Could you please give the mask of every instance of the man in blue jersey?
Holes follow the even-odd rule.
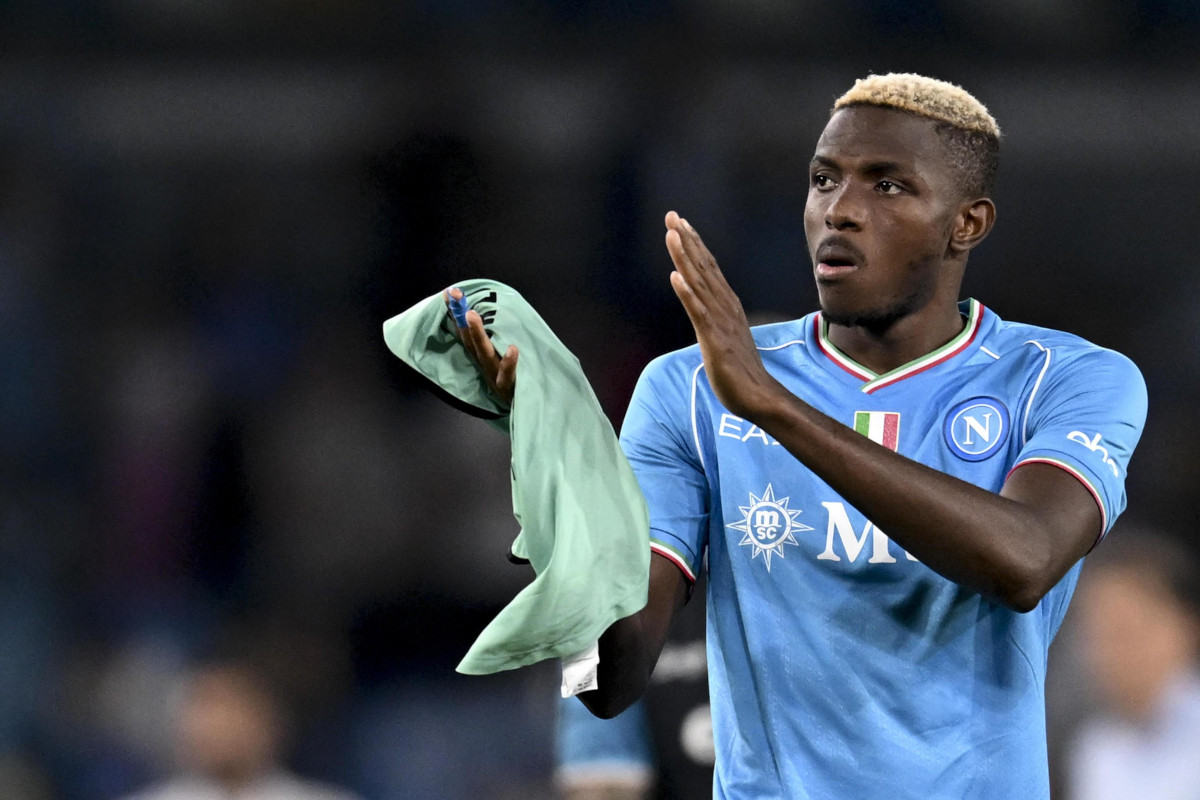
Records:
[[[641,612],[615,623],[600,640],[599,688],[579,697],[598,716],[615,715],[643,692],[670,624],[707,552],[708,662],[716,755],[716,798],[1048,798],[1044,712],[1046,654],[1075,586],[1080,562],[1125,507],[1124,477],[1147,412],[1144,381],[1130,360],[1067,333],[1004,321],[975,300],[959,301],[967,255],[989,235],[996,217],[992,194],[1000,131],[983,104],[957,86],[911,74],[864,78],[837,101],[813,155],[804,221],[821,310],[796,321],[749,329],[739,302],[693,227],[672,211],[666,219],[672,285],[694,326],[699,345],[661,357],[647,366],[632,400],[620,437],[650,508],[652,560],[649,603]],[[498,395],[511,397],[516,352],[494,353],[475,314],[465,339]]]

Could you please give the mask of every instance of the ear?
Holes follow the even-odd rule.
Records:
[[[996,207],[989,198],[979,198],[967,202],[960,209],[954,223],[949,242],[949,250],[956,254],[965,254],[985,239],[994,225],[996,217]]]

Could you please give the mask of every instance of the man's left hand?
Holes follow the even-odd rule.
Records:
[[[733,413],[750,420],[781,387],[765,370],[752,337],[742,305],[726,281],[714,258],[693,227],[673,210],[666,215],[666,245],[675,267],[670,277],[672,286],[691,320],[702,354],[709,382],[719,400]]]

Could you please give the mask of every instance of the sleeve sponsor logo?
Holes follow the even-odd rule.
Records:
[[[1107,449],[1101,444],[1102,438],[1101,434],[1097,433],[1090,437],[1081,431],[1072,431],[1067,436],[1068,439],[1082,445],[1099,456],[1104,464],[1110,468],[1115,478],[1120,476],[1119,470],[1115,462],[1111,457]]]

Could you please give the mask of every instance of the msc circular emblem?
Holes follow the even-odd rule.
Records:
[[[996,398],[981,396],[963,401],[952,407],[945,417],[944,435],[947,445],[956,456],[967,461],[982,461],[997,452],[1009,435],[1010,417],[1006,406]]]
[[[789,509],[789,497],[775,498],[773,485],[769,484],[761,498],[749,492],[750,505],[738,507],[744,518],[738,522],[725,526],[745,533],[738,545],[749,546],[751,550],[751,559],[762,556],[768,573],[770,571],[772,556],[785,557],[784,544],[800,546],[793,533],[814,529],[798,521],[801,509]]]

